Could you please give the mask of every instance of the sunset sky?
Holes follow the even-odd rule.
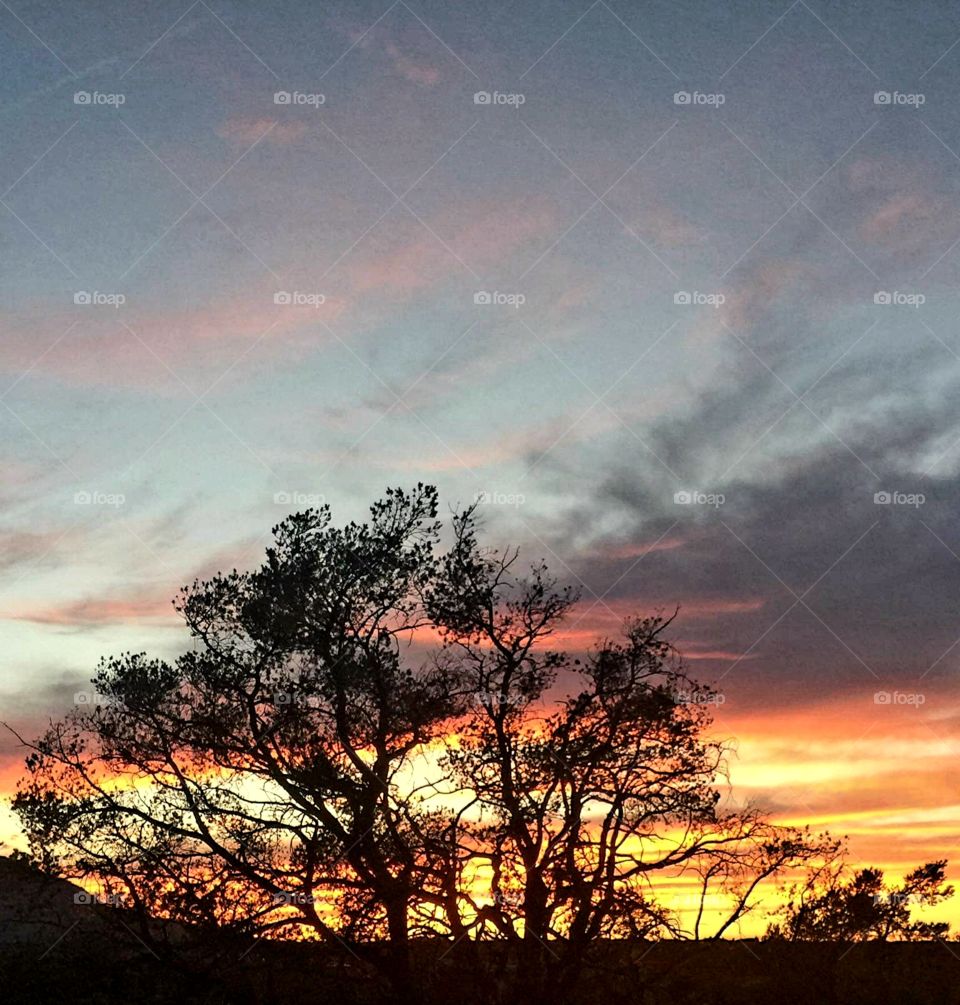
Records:
[[[734,790],[786,819],[850,834],[852,861],[901,870],[943,856],[960,878],[960,688],[960,334],[960,10],[952,4],[626,2],[416,3],[63,3],[13,0],[0,4],[0,311],[0,563],[0,716],[28,735],[68,709],[101,655],[134,649],[173,657],[186,643],[169,599],[193,577],[256,563],[273,525],[290,511],[326,500],[338,522],[360,517],[386,486],[433,481],[447,506],[482,498],[488,541],[517,544],[583,590],[567,636],[572,648],[617,629],[625,615],[680,608],[673,635],[695,674],[719,689],[715,731],[735,739]],[[24,753],[0,736],[0,788],[12,790]],[[0,840],[17,844],[15,822],[2,810]]]

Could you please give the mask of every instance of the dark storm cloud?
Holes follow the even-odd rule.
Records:
[[[776,696],[801,701],[858,688],[873,692],[884,680],[940,686],[955,674],[960,648],[951,649],[960,634],[960,529],[957,522],[960,479],[955,470],[960,430],[957,402],[960,366],[951,346],[915,315],[871,312],[855,299],[863,282],[858,265],[840,257],[832,274],[783,269],[788,281],[776,282],[747,268],[737,289],[760,288],[762,296],[732,298],[739,312],[723,335],[719,362],[693,406],[664,417],[641,432],[646,447],[633,444],[610,458],[591,498],[571,513],[557,540],[618,520],[618,531],[596,535],[572,570],[588,585],[587,603],[599,596],[617,610],[681,605],[676,632],[694,655],[698,649],[744,654],[742,659],[699,660],[696,667],[750,703]],[[825,299],[859,309],[854,322],[829,331],[821,326],[819,308]],[[652,543],[665,536],[682,539],[681,546],[610,558],[630,542]],[[677,490],[724,496],[722,504],[676,504]],[[882,492],[923,496],[923,501],[874,502]],[[740,604],[735,611],[723,610],[724,601]]]

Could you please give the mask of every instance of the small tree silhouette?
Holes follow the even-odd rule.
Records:
[[[768,938],[823,941],[917,941],[944,938],[949,932],[949,923],[913,920],[912,908],[938,905],[951,896],[955,889],[945,881],[946,859],[921,865],[909,873],[900,886],[887,887],[881,869],[865,868],[844,879],[842,866],[807,878],[806,882],[792,888],[789,903],[781,910],[782,918],[768,929]]]
[[[478,544],[475,506],[453,516],[451,546],[441,554],[436,489],[419,484],[412,492],[393,490],[371,507],[370,521],[335,528],[326,507],[291,516],[276,528],[262,568],[194,583],[176,601],[197,646],[171,663],[132,653],[104,661],[92,682],[103,703],[79,706],[34,743],[15,802],[37,864],[73,878],[93,878],[143,912],[233,933],[323,939],[372,963],[390,982],[392,1000],[417,1001],[423,987],[411,941],[418,935],[445,936],[450,961],[473,964],[478,982],[496,957],[502,980],[491,983],[509,1000],[561,1002],[577,986],[599,940],[619,936],[703,935],[702,910],[693,929],[656,892],[655,877],[693,875],[727,893],[730,910],[712,934],[718,937],[749,910],[759,883],[832,848],[829,839],[771,825],[758,811],[720,809],[725,747],[705,737],[708,713],[682,695],[711,693],[689,678],[664,636],[670,620],[658,617],[630,621],[621,642],[602,641],[586,659],[549,649],[550,637],[577,598],[538,563],[521,576],[516,552],[498,553]],[[480,942],[496,940],[507,954],[480,953]]]

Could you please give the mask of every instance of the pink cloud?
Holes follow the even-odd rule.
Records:
[[[342,299],[331,297],[319,306],[273,303],[277,284],[271,281],[240,296],[225,296],[204,306],[136,310],[132,304],[119,310],[103,309],[79,319],[76,314],[47,315],[47,336],[40,338],[28,317],[5,318],[5,337],[0,348],[0,367],[14,371],[33,369],[69,383],[87,386],[115,385],[158,388],[176,385],[194,373],[219,370],[240,357],[243,349],[258,341],[266,348],[282,345],[291,352],[295,342],[304,348],[327,336],[317,320],[333,321],[345,308]]]
[[[847,169],[846,176],[849,187],[857,196],[861,211],[858,231],[862,239],[874,245],[904,253],[923,253],[929,249],[931,241],[953,242],[957,235],[957,203],[954,193],[947,183],[926,164],[889,158],[860,158]]]
[[[721,615],[750,613],[764,607],[765,601],[761,598],[701,600],[679,600],[667,602],[640,597],[598,601],[590,596],[577,603],[571,611],[566,623],[560,626],[554,637],[555,642],[565,645],[589,647],[599,639],[615,640],[621,637],[624,623],[629,619],[662,611],[669,615],[679,606],[678,623],[684,619],[696,621],[713,619]],[[677,650],[688,660],[720,660],[733,662],[743,658],[742,654],[726,650],[709,648],[700,643],[676,642]]]
[[[424,289],[452,273],[466,271],[457,257],[475,269],[493,264],[534,239],[552,233],[555,226],[555,217],[550,207],[497,201],[458,206],[456,210],[425,221],[437,236],[428,232],[422,224],[413,220],[406,239],[390,241],[373,235],[370,240],[375,253],[363,259],[352,259],[347,268],[350,286],[356,292],[387,289],[393,292],[412,292]]]
[[[52,557],[58,553],[58,545],[66,546],[76,539],[76,534],[60,530],[41,532],[22,530],[14,530],[0,533],[0,567],[8,569],[37,563],[48,557]]]
[[[664,204],[649,204],[632,222],[633,229],[659,246],[671,248],[684,247],[705,242],[708,236],[706,231],[696,226]]]
[[[440,79],[440,73],[435,67],[413,61],[401,52],[393,42],[387,42],[385,46],[386,51],[393,61],[393,65],[401,75],[412,82],[425,86],[433,86]]]
[[[179,620],[172,608],[169,595],[144,596],[132,598],[90,598],[59,606],[43,608],[21,608],[6,612],[2,615],[6,620],[23,621],[46,625],[78,628],[129,623],[138,624],[148,621],[160,621],[170,625],[179,624]]]
[[[382,45],[383,50],[391,60],[395,69],[406,79],[421,86],[433,86],[440,78],[440,71],[431,64],[415,60],[403,52],[393,40],[385,37],[382,28],[378,31],[369,31],[367,26],[363,26],[351,19],[335,15],[331,23],[346,36],[353,47],[365,50]],[[375,41],[376,35],[381,41]]]
[[[305,122],[296,120],[281,122],[268,118],[233,118],[220,125],[216,130],[217,135],[231,143],[242,146],[248,146],[261,140],[278,145],[284,145],[294,142],[309,130]]]
[[[757,323],[776,302],[808,273],[808,268],[799,262],[781,259],[762,263],[745,275],[735,287],[725,293],[726,301],[721,310],[724,321],[733,329],[748,329]]]
[[[723,616],[752,613],[762,609],[767,602],[761,597],[693,599],[673,598],[656,598],[637,596],[612,600],[608,599],[600,603],[590,597],[583,598],[571,612],[570,623],[587,637],[605,635],[610,638],[620,635],[624,621],[639,614],[648,614],[658,610],[671,614],[675,607],[679,607],[678,622],[708,620]]]
[[[598,287],[596,280],[582,280],[564,286],[556,301],[555,305],[558,311],[564,311],[583,306],[588,303]]]
[[[484,469],[513,462],[538,463],[538,458],[546,454],[561,440],[566,444],[589,442],[606,432],[619,427],[619,420],[609,412],[596,409],[585,415],[574,411],[553,420],[514,430],[500,431],[490,439],[477,443],[465,443],[439,436],[440,442],[430,437],[407,456],[400,457],[394,451],[371,459],[370,463],[394,470],[408,470],[414,472],[441,472],[468,469],[478,472]],[[498,486],[490,486],[491,491]]]
[[[419,222],[411,219],[400,235],[376,228],[321,285],[333,291],[320,305],[273,303],[279,282],[268,278],[231,295],[223,294],[202,305],[145,307],[131,295],[123,307],[50,310],[50,305],[33,305],[21,314],[2,318],[5,334],[0,346],[0,368],[16,374],[28,369],[77,385],[147,387],[162,392],[178,392],[176,374],[182,381],[213,379],[256,342],[254,355],[306,352],[330,336],[320,323],[334,324],[351,305],[363,311],[365,320],[395,309],[398,303],[466,271],[453,254]],[[425,220],[460,255],[469,253],[472,267],[484,267],[498,262],[528,242],[552,232],[554,216],[547,206],[478,202]],[[37,316],[44,317],[44,332],[36,331]]]
[[[863,221],[860,228],[862,236],[868,240],[881,243],[898,242],[909,232],[918,227],[928,228],[931,224],[937,221],[946,208],[942,202],[923,193],[915,191],[900,191],[893,195]]]

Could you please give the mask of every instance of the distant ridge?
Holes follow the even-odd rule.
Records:
[[[51,946],[59,939],[78,937],[100,939],[108,937],[114,930],[102,913],[111,909],[102,905],[81,902],[86,895],[81,888],[65,880],[46,875],[26,863],[7,856],[0,856],[0,946],[22,945]]]

